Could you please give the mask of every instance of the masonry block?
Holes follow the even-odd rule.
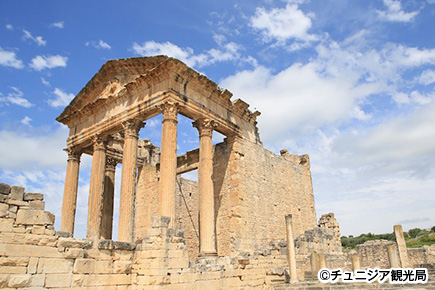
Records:
[[[22,201],[24,196],[24,187],[15,186],[11,186],[11,188],[10,199]]]
[[[20,209],[19,211],[18,209],[17,215],[16,224],[31,225],[53,225],[55,220],[55,216],[51,213],[47,211],[39,210],[24,210]]]

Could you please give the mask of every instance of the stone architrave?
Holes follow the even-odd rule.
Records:
[[[105,168],[106,162],[106,138],[100,136],[94,137],[93,150],[93,154],[91,174],[90,187],[89,199],[88,204],[88,213],[87,236],[88,239],[98,239],[100,238],[102,210],[102,203],[104,191]]]
[[[160,165],[160,181],[159,188],[160,186],[159,199],[159,211],[161,216],[171,217],[169,227],[171,228],[175,227],[176,188],[177,153],[177,125],[178,103],[166,102],[160,106],[163,114],[162,123],[161,148]]]
[[[102,239],[112,239],[113,216],[114,206],[114,190],[115,174],[117,161],[112,158],[107,158],[106,162],[105,177],[104,187],[103,206],[102,215],[101,234]]]
[[[118,237],[118,241],[129,242],[133,242],[134,226],[134,206],[136,187],[136,167],[137,153],[138,135],[140,128],[144,127],[145,124],[139,120],[129,120],[122,123],[124,130],[124,146],[123,151],[122,172],[120,196],[119,218]]]
[[[397,246],[394,244],[387,246],[388,256],[390,264],[390,268],[400,268],[400,263],[399,258],[397,254]]]
[[[290,279],[290,283],[297,283],[298,281],[297,275],[296,256],[294,241],[292,225],[292,215],[290,214],[285,216],[286,227],[287,247],[287,258],[289,267]]]
[[[361,269],[360,258],[358,254],[355,254],[351,256],[352,267],[353,271],[355,271]]]
[[[400,261],[402,269],[403,268],[409,268],[409,262],[407,252],[406,243],[404,238],[402,226],[400,225],[394,225],[394,231],[398,248]]]
[[[73,234],[74,232],[75,217],[76,211],[77,196],[79,173],[80,158],[81,152],[77,148],[71,147],[66,150],[68,153],[68,157],[63,200],[62,207],[61,227],[61,231],[67,232]]]
[[[200,119],[193,123],[193,126],[197,128],[199,132],[200,143],[199,152],[198,179],[199,205],[199,213],[200,255],[205,256],[212,256],[217,255],[216,246],[215,223],[214,193],[212,176],[213,172],[213,155],[212,134],[216,126],[215,122],[213,120],[205,119]]]

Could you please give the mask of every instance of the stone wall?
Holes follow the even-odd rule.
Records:
[[[187,246],[184,240],[184,231],[168,228],[169,219],[162,217],[153,217],[148,235],[134,244],[109,240],[97,240],[75,239],[62,232],[56,232],[53,227],[54,216],[42,208],[43,198],[41,194],[25,193],[23,188],[0,184],[0,289],[100,289],[110,290],[135,289],[265,289],[274,283],[283,282],[286,263],[285,252],[281,246],[276,244],[245,252],[233,257],[200,258],[190,262]]]
[[[237,138],[227,138],[225,142],[214,145],[213,176],[215,203],[217,246],[218,256],[233,256],[244,250],[255,249],[268,244],[272,241],[285,239],[285,214],[293,214],[293,227],[295,236],[301,235],[307,230],[317,226],[314,205],[314,201],[308,155],[299,156],[283,151],[281,157],[265,149],[259,144]],[[184,230],[190,256],[193,260],[198,255],[198,194],[196,182],[177,178],[177,212],[175,227]],[[147,234],[150,227],[151,217],[158,214],[159,169],[158,166],[144,165],[139,171],[137,191],[136,220],[136,239],[140,238]]]

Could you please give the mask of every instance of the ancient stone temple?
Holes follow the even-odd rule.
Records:
[[[122,163],[122,174],[119,213],[118,241],[133,242],[146,236],[151,226],[151,220],[154,215],[170,217],[169,227],[184,230],[192,259],[199,254],[225,256],[268,243],[273,240],[284,237],[285,227],[283,220],[284,213],[293,214],[295,234],[299,235],[316,225],[316,220],[308,156],[296,156],[284,151],[280,157],[263,148],[256,124],[256,119],[261,113],[248,110],[249,105],[239,99],[231,100],[232,94],[177,60],[163,56],[110,61],[105,64],[56,120],[70,127],[67,150],[69,155],[63,203],[61,231],[73,233],[79,170],[80,153],[92,155],[92,168],[89,197],[87,239],[111,239],[113,212],[114,172],[116,163]],[[199,148],[177,157],[177,116],[180,114],[191,119],[194,127],[198,128]],[[147,131],[145,121],[162,113],[161,149],[138,139],[139,130]],[[178,175],[198,168],[198,182],[193,184],[176,177]],[[212,146],[212,133],[214,129],[227,137],[223,143]]]
[[[232,100],[232,94],[178,60],[163,56],[108,61],[77,95],[57,119],[70,128],[66,150],[68,154],[60,232],[54,229],[54,215],[46,211],[43,194],[25,192],[24,188],[0,183],[0,289],[99,289],[103,290],[140,289],[281,289],[308,280],[316,281],[316,272],[323,267],[355,270],[373,265],[381,267],[414,266],[420,264],[435,263],[435,247],[407,250],[401,226],[395,227],[397,242],[365,244],[350,253],[342,253],[339,225],[332,213],[323,215],[316,221],[309,155],[293,155],[284,149],[278,155],[263,148],[256,124],[259,112],[250,112],[248,104],[239,99]],[[80,159],[84,153],[93,156],[89,193],[86,239],[73,237],[75,221]],[[197,131],[200,147],[177,157],[177,127],[179,114],[189,118]],[[162,114],[161,149],[148,140],[138,138],[147,134],[146,120]],[[115,170],[121,168],[120,205],[114,203]],[[113,211],[119,205],[118,238],[113,238]],[[198,181],[183,179],[180,174],[198,169]],[[226,136],[223,142],[212,145],[213,130]]]

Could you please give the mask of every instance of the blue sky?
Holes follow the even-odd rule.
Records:
[[[284,148],[295,154],[310,154],[317,215],[334,211],[344,234],[391,232],[394,224],[401,223],[405,229],[416,227],[426,228],[435,225],[435,32],[435,1],[349,0],[180,1],[1,1],[0,17],[0,182],[24,186],[29,191],[46,193],[46,208],[55,214],[59,226],[66,162],[65,147],[68,129],[54,120],[69,102],[108,59],[164,54],[176,57],[244,100],[263,114],[258,119],[261,137],[265,147],[277,153]],[[76,228],[76,236],[84,236],[86,226],[87,196],[91,157],[82,156]],[[180,118],[178,141],[180,154],[198,146],[197,134],[191,126],[191,120]],[[160,121],[156,116],[141,131],[141,137],[160,145]],[[215,135],[215,143],[223,137]],[[116,177],[119,185],[120,173],[119,169]]]

